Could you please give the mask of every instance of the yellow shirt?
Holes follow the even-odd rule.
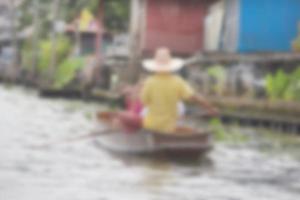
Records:
[[[177,103],[182,100],[190,98],[194,93],[192,89],[183,79],[178,76],[170,74],[160,74],[149,77],[146,81],[142,91],[141,98],[144,106],[148,108],[148,112],[143,121],[144,128],[161,132],[170,132],[175,129],[178,117]]]

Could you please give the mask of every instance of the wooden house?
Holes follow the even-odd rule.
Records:
[[[300,20],[300,0],[219,0],[208,8],[205,24],[205,49],[209,51],[222,51],[238,53],[259,52],[290,52],[292,49],[292,42],[297,36],[297,25]]]
[[[66,33],[68,34],[78,47],[77,47],[79,51],[78,53],[82,55],[95,54],[101,55],[101,48],[102,38],[104,30],[101,19],[97,18],[94,17],[91,12],[86,9],[83,9],[78,18],[76,19],[66,27]]]
[[[171,49],[175,54],[184,55],[191,55],[204,49],[204,24],[208,6],[215,1],[209,0],[130,0],[133,5],[131,11],[133,16],[131,20],[134,38],[140,41],[139,45],[142,51],[147,54],[152,52],[158,47],[165,46]]]

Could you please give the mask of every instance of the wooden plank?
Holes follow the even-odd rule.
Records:
[[[252,111],[252,113],[258,113],[275,116],[288,117],[288,116],[295,117],[299,118],[300,114],[300,103],[298,102],[276,101],[272,101],[260,99],[261,100],[254,99],[250,99],[231,97],[208,97],[206,98],[214,104],[224,109],[230,109],[234,111],[239,111],[243,110],[243,112],[250,111]]]
[[[145,16],[145,14],[146,0],[131,0],[131,6],[130,27],[130,52],[128,65],[129,69],[127,75],[127,79],[132,82],[136,81],[140,70],[140,66],[139,61],[141,57],[142,37],[142,33],[145,21],[144,22]]]
[[[207,63],[226,62],[247,62],[258,63],[277,62],[299,62],[300,60],[300,53],[258,53],[246,54],[224,53],[201,53],[187,59],[187,65],[191,66],[196,65]]]

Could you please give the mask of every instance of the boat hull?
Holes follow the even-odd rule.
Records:
[[[157,133],[149,131],[143,130],[136,133],[127,134],[122,132],[113,132],[101,134],[96,140],[97,145],[111,152],[116,153],[136,155],[143,155],[148,154],[152,155],[165,154],[177,156],[191,156],[204,155],[212,149],[213,145],[213,140],[211,134],[207,133],[199,133],[184,135],[174,135]]]

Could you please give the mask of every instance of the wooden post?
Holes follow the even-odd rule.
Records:
[[[54,0],[52,6],[51,15],[51,22],[52,26],[51,35],[51,45],[52,43],[51,50],[51,57],[50,64],[48,72],[49,72],[48,76],[49,80],[49,82],[50,84],[53,80],[56,68],[57,60],[57,51],[56,53],[57,45],[57,40],[56,25],[59,13],[59,10],[60,0]]]
[[[101,52],[102,41],[103,27],[104,9],[104,0],[99,0],[98,8],[97,21],[98,22],[97,27],[97,33],[96,38],[95,51],[97,62],[101,62],[100,61],[102,57]]]
[[[146,0],[131,0],[131,9],[130,14],[131,12],[130,21],[130,51],[127,76],[128,81],[133,82],[137,80],[139,75],[140,67],[140,61],[142,54],[142,36],[144,25],[145,20],[146,4]]]
[[[10,81],[15,81],[17,78],[18,69],[17,71],[18,63],[18,42],[17,29],[16,16],[16,4],[15,0],[10,0],[10,9],[11,27],[11,39],[13,50],[13,62],[10,70],[9,77],[9,78],[13,80]]]
[[[40,4],[39,0],[34,0],[33,5],[33,12],[34,10],[33,17],[33,22],[34,32],[32,40],[32,47],[33,51],[32,60],[32,70],[33,70],[31,74],[32,77],[28,77],[31,79],[33,79],[36,74],[37,76],[37,70],[38,72],[37,66],[38,54],[39,48],[38,50],[39,35],[40,15]],[[31,81],[33,80],[28,80]]]
[[[75,25],[75,55],[78,56],[81,54],[81,34],[79,24],[80,17],[79,16],[76,20]]]

